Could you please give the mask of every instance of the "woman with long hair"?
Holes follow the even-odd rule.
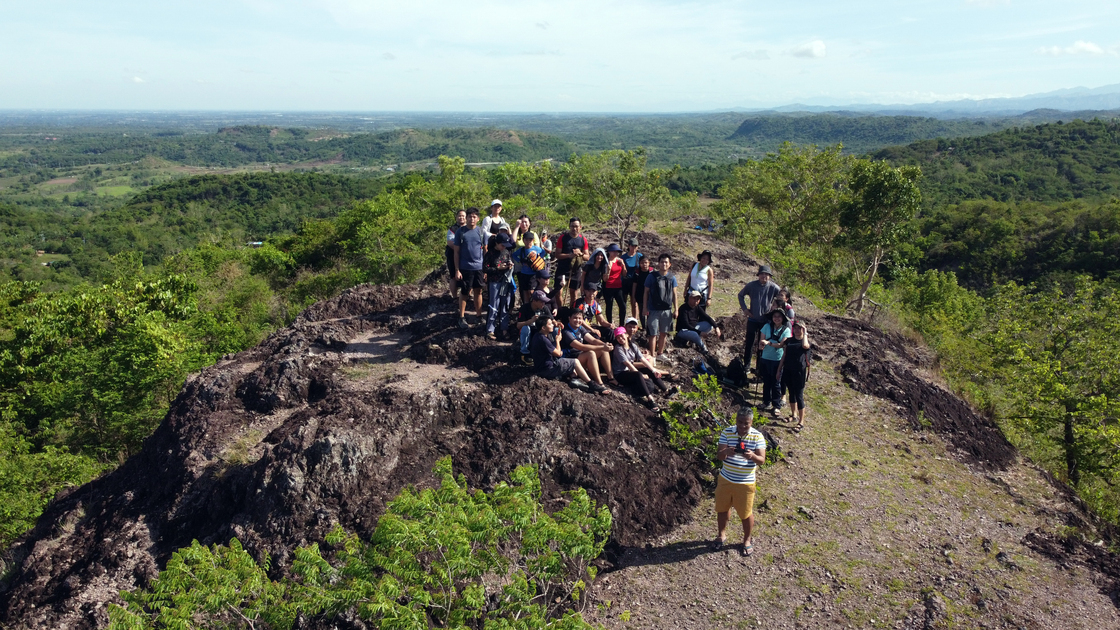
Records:
[[[780,379],[782,390],[788,394],[789,408],[789,421],[798,420],[794,431],[799,432],[804,428],[805,408],[804,390],[811,370],[811,346],[805,324],[800,320],[794,320],[791,326],[791,336],[784,341],[784,353],[779,366]]]

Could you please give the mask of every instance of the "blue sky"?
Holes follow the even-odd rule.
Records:
[[[615,1],[457,0],[252,0],[136,1],[0,0],[0,108],[322,110],[617,112],[695,111],[788,104],[899,103],[1022,95],[1064,88],[1120,83],[1120,0],[857,0],[715,1],[627,0]]]

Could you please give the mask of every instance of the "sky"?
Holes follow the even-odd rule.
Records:
[[[0,0],[0,109],[59,109],[328,111],[645,112],[702,111],[790,104],[913,103],[947,100],[1017,96],[1079,86],[1092,87],[1120,83],[1120,0],[733,0],[552,0],[406,0],[141,0]]]

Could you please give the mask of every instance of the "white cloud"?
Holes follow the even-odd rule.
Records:
[[[757,60],[766,60],[770,59],[769,53],[763,49],[743,51],[732,55],[731,59],[736,60],[740,59]]]
[[[793,48],[788,52],[793,56],[803,58],[822,58],[826,56],[826,44],[821,40],[815,40]]]
[[[132,78],[132,82],[137,83],[144,83],[143,79],[137,76],[133,76]]]
[[[1053,46],[1047,47],[1041,47],[1037,49],[1037,53],[1051,56],[1074,55],[1084,54],[1089,55],[1117,54],[1115,49],[1107,50],[1092,42],[1078,40],[1073,45],[1066,47]]]

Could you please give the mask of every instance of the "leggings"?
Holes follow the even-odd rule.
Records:
[[[618,372],[614,375],[620,384],[630,388],[632,395],[636,398],[642,398],[651,395],[652,391],[652,385],[649,380],[639,371],[626,371]]]
[[[781,376],[781,387],[783,392],[788,392],[790,405],[797,405],[802,408],[805,408],[804,391],[806,380],[806,375],[804,371],[798,370],[792,370],[786,366]]]
[[[605,314],[608,322],[613,321],[613,306],[616,301],[618,305],[620,317],[619,324],[621,326],[626,317],[626,295],[622,288],[603,288],[602,293],[605,304]]]
[[[636,365],[638,371],[647,376],[660,391],[664,392],[669,390],[669,386],[665,384],[663,380],[659,377],[654,375],[652,371],[647,368],[643,365]]]

